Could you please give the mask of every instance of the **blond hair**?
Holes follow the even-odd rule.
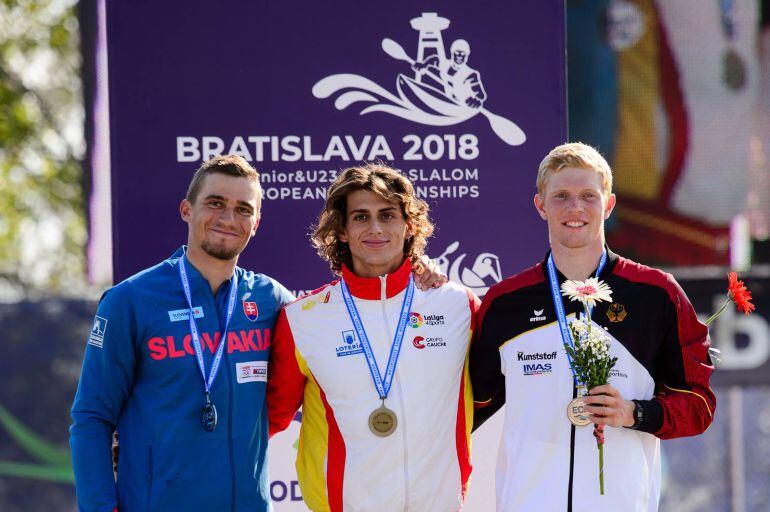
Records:
[[[610,196],[612,189],[612,172],[609,165],[603,156],[593,147],[580,142],[562,144],[551,150],[541,162],[538,169],[537,180],[537,186],[538,194],[543,195],[548,179],[555,173],[566,167],[583,168],[596,171],[600,176],[602,190],[605,196]]]

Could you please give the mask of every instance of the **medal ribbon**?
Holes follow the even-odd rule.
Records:
[[[350,317],[357,335],[361,343],[373,381],[378,392],[380,399],[384,400],[387,396],[391,387],[405,332],[408,316],[410,312],[414,293],[414,284],[412,276],[410,275],[404,298],[402,304],[399,319],[390,352],[384,379],[381,374],[367,335],[354,301],[343,278],[340,282],[341,291]]]
[[[558,280],[552,254],[549,254],[547,265],[550,287],[553,301],[556,312],[562,339],[564,346],[574,349],[574,343],[567,324],[564,306],[558,284]],[[595,275],[597,279],[606,264],[607,256],[607,251],[603,250]],[[573,378],[576,386],[582,386],[575,370],[571,356],[566,352],[568,361],[573,374]],[[593,308],[588,307],[589,316],[588,321],[590,321],[590,315]]]
[[[228,327],[233,314],[237,291],[237,275],[234,273],[231,281],[229,293],[227,312],[225,320],[224,331],[220,338],[219,343],[208,378],[206,377],[205,368],[199,333],[196,325],[194,311],[189,283],[187,275],[184,255],[178,259],[178,265],[180,278],[189,309],[189,319],[192,342],[200,371],[203,378],[204,386],[207,399],[212,385],[218,372],[223,353],[224,347],[227,341]]]

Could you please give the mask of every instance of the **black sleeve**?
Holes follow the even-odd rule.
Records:
[[[495,312],[494,301],[490,304],[482,304],[477,337],[471,345],[470,351],[469,370],[474,398],[474,419],[473,430],[475,430],[505,404],[505,378],[501,370],[501,363],[498,339],[490,335],[489,320],[495,318]]]

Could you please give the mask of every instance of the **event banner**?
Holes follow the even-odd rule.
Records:
[[[108,2],[106,11],[114,277],[115,283],[165,258],[186,240],[186,227],[176,212],[194,170],[206,159],[222,153],[240,154],[260,171],[265,194],[260,229],[240,260],[241,266],[272,276],[294,292],[315,289],[333,277],[308,240],[329,186],[342,169],[361,163],[381,161],[399,167],[413,182],[419,196],[428,202],[437,228],[427,250],[451,278],[483,296],[489,286],[543,258],[547,245],[545,225],[532,207],[537,165],[550,148],[566,140],[564,4],[561,0],[518,0],[511,2],[299,2]]]
[[[328,267],[317,255],[308,240],[330,185],[342,169],[365,162],[383,162],[399,168],[414,183],[418,196],[427,201],[437,228],[427,250],[450,278],[483,296],[491,285],[541,259],[547,250],[547,230],[532,205],[538,163],[552,147],[566,141],[565,8],[563,0],[517,0],[510,2],[346,2],[107,2],[105,15],[108,86],[113,273],[115,283],[169,256],[186,240],[187,228],[177,211],[194,170],[205,160],[223,153],[240,154],[260,171],[264,194],[260,227],[238,264],[277,279],[297,295],[334,279]],[[274,437],[270,445],[271,494],[278,510],[305,510],[294,467],[300,415],[287,431]],[[491,510],[494,506],[494,467],[502,415],[489,422],[490,435],[474,435],[474,486],[465,510]],[[91,250],[92,259],[109,251]]]

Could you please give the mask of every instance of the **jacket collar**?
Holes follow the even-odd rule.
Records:
[[[598,277],[601,280],[606,280],[612,273],[620,257],[610,249],[606,243],[604,247],[607,252],[607,260],[605,266]],[[540,265],[545,280],[548,281],[548,273],[547,264],[548,258],[551,254],[551,250],[549,250]],[[567,280],[565,276],[556,267],[557,280],[561,283]],[[595,272],[595,268],[590,277],[594,277]]]
[[[411,262],[409,258],[405,258],[405,260],[399,268],[393,272],[384,276],[371,278],[361,277],[353,273],[348,267],[343,264],[342,271],[342,275],[348,288],[353,296],[361,299],[370,300],[377,300],[381,298],[381,293],[382,279],[386,279],[386,297],[390,298],[397,295],[407,287],[408,281],[412,271]]]
[[[166,260],[173,268],[177,276],[177,281],[179,281],[179,271],[178,266],[180,257],[184,258],[186,271],[191,291],[192,294],[201,293],[207,293],[211,295],[211,289],[207,280],[189,259],[186,253],[187,246],[183,245]],[[229,289],[229,285],[231,278],[224,281],[218,291],[225,290],[225,295]],[[238,269],[237,265],[233,273],[237,273]],[[180,281],[179,287],[182,286]]]

